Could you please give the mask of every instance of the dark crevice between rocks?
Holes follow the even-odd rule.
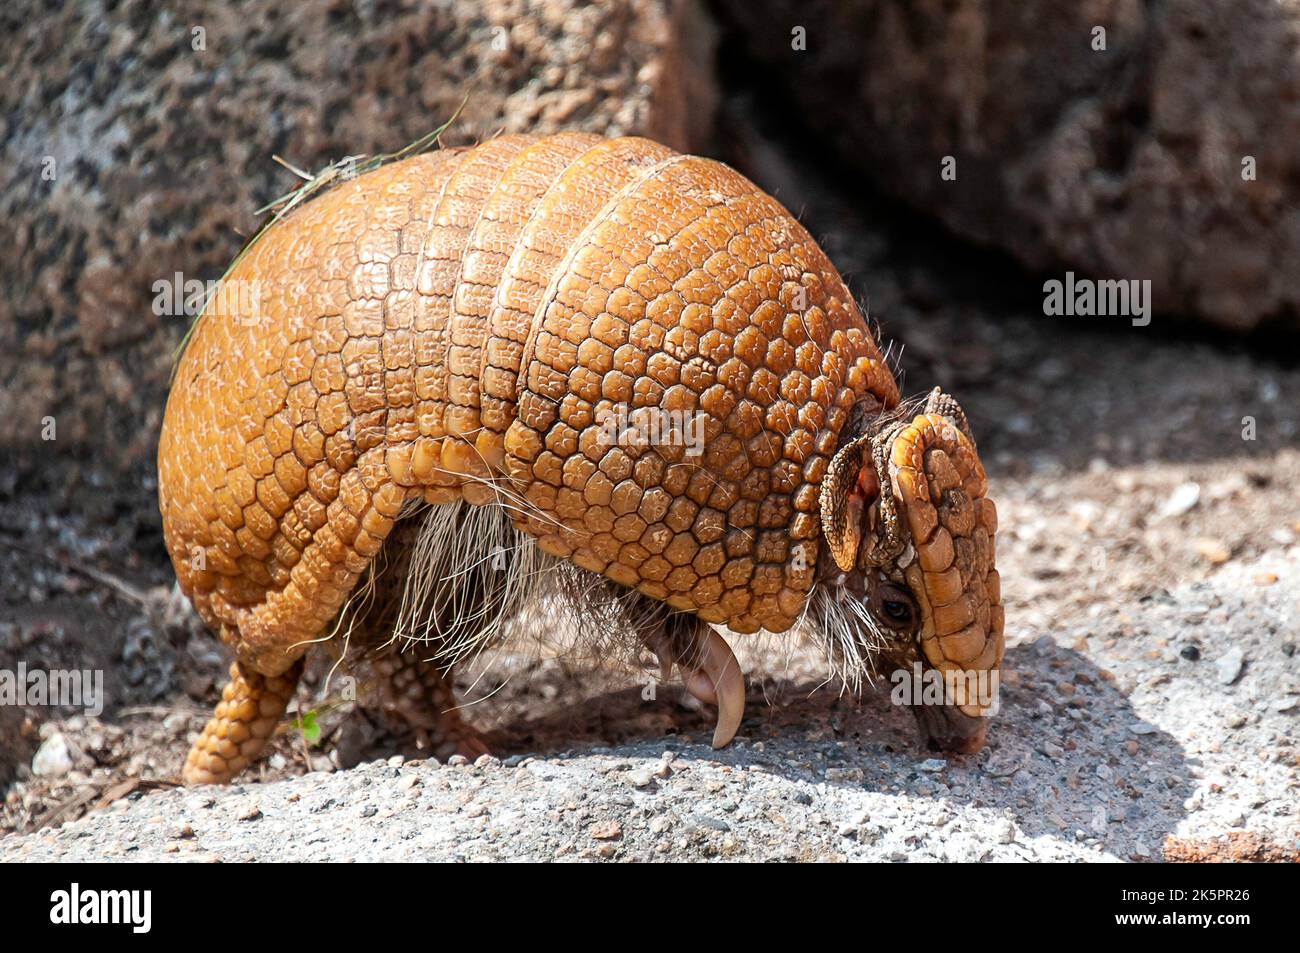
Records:
[[[885,246],[864,262],[832,257],[861,304],[870,304],[870,273],[888,272],[903,276],[921,271],[926,290],[919,293],[920,303],[975,307],[990,314],[1043,317],[1044,283],[1073,271],[1077,277],[1112,278],[1059,259],[1040,269],[1026,268],[1008,252],[961,237],[927,212],[890,193],[841,156],[805,121],[803,108],[790,96],[789,79],[751,56],[717,0],[710,5],[720,29],[717,66],[723,102],[719,118],[719,155],[785,204],[821,243],[840,215],[869,221]],[[1300,351],[1294,347],[1293,315],[1283,310],[1265,319],[1254,329],[1246,332],[1216,328],[1177,313],[1155,312],[1138,345],[1158,344],[1209,347],[1225,355],[1241,354],[1281,369],[1300,368]],[[1149,38],[1145,38],[1142,49],[1125,55],[1132,65],[1120,89],[1108,95],[1104,110],[1109,119],[1106,141],[1100,151],[1108,171],[1119,172],[1132,161],[1134,149],[1151,124]],[[1092,335],[1131,336],[1132,327],[1127,320],[1066,318],[1075,323],[1080,348]],[[770,177],[757,153],[770,148],[799,173],[786,182]],[[791,188],[814,180],[822,194],[810,197]],[[890,323],[885,334],[906,339],[906,328]],[[860,78],[846,75],[841,92],[847,93]],[[937,291],[942,299],[926,302]]]
[[[718,72],[724,100],[719,119],[720,158],[741,171],[787,206],[819,241],[824,223],[815,218],[822,205],[790,191],[788,182],[765,180],[757,150],[775,147],[785,160],[816,180],[834,200],[870,219],[889,238],[881,259],[870,264],[903,269],[918,261],[959,263],[958,269],[945,267],[945,275],[960,287],[953,289],[997,307],[1020,309],[1041,307],[1041,297],[1012,290],[1024,284],[1023,271],[1007,253],[971,245],[902,200],[886,192],[826,146],[824,140],[801,119],[802,110],[770,70],[748,57],[739,39],[724,25],[718,48]],[[857,295],[871,289],[852,287]]]

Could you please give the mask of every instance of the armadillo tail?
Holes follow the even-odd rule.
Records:
[[[259,754],[273,733],[295,692],[304,664],[300,660],[279,676],[264,676],[236,661],[230,667],[230,680],[224,689],[221,701],[188,755],[182,776],[186,785],[225,783],[246,768]]]

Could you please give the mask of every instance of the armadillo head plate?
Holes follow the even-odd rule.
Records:
[[[860,599],[869,626],[874,625],[895,688],[902,682],[894,673],[914,682],[906,696],[932,742],[946,750],[974,752],[982,745],[988,718],[997,709],[997,674],[1003,654],[1003,613],[995,558],[996,508],[986,495],[988,484],[964,415],[955,401],[935,388],[913,416],[913,411],[880,414],[836,454],[823,485],[821,501],[823,535],[848,598]]]

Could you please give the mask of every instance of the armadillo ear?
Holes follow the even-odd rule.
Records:
[[[866,434],[846,445],[835,454],[821,487],[820,500],[822,531],[835,562],[841,571],[847,572],[853,569],[862,538],[864,513],[879,496],[879,483],[870,459],[872,435]]]

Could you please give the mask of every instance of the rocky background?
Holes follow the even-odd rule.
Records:
[[[415,857],[866,859],[1276,859],[1295,856],[1300,680],[1300,371],[1297,367],[1297,24],[1294,10],[1266,0],[847,2],[684,0],[301,3],[8,4],[0,14],[5,79],[0,82],[0,208],[14,235],[0,277],[0,666],[102,669],[109,706],[101,715],[0,704],[0,858],[109,856],[202,858]],[[742,646],[752,694],[738,745],[719,754],[707,748],[707,719],[667,689],[645,701],[642,674],[514,646],[475,676],[469,718],[488,732],[498,759],[441,767],[389,735],[359,706],[336,706],[318,673],[302,703],[328,712],[319,744],[287,729],[274,754],[237,789],[199,794],[167,790],[218,689],[225,658],[173,596],[150,472],[171,362],[189,317],[154,313],[154,281],[217,277],[259,221],[254,211],[296,185],[274,154],[302,169],[399,148],[456,115],[442,142],[469,142],[502,130],[637,132],[732,162],[802,216],[893,344],[907,392],[940,384],[964,400],[999,500],[1009,640],[1006,709],[979,757],[936,760],[883,694],[839,698],[814,654],[779,640]],[[1042,283],[1068,269],[1090,277],[1151,279],[1158,313],[1147,328],[1120,318],[1044,317]],[[284,836],[322,821],[332,833],[309,841]]]
[[[481,3],[337,2],[291,4],[135,1],[122,3],[9,4],[2,14],[6,64],[18,66],[0,87],[0,214],[11,224],[12,246],[0,265],[0,447],[16,453],[19,478],[40,480],[51,452],[120,473],[145,474],[152,461],[171,364],[190,317],[155,314],[153,283],[177,274],[204,281],[218,279],[259,220],[254,211],[294,188],[297,180],[273,156],[312,171],[349,156],[395,151],[458,116],[441,140],[450,145],[473,142],[502,130],[551,132],[566,128],[651,136],[683,150],[707,148],[713,122],[712,25],[692,3],[489,0]],[[56,418],[57,448],[42,447],[42,420]]]
[[[1293,146],[1300,134],[1300,20],[1291,6],[1268,0],[1092,0],[1072,3],[1058,0],[777,0],[757,5],[747,0],[720,0],[726,23],[770,83],[788,96],[798,115],[854,172],[971,241],[1007,251],[1031,271],[1074,269],[1097,276],[1151,280],[1157,310],[1240,331],[1276,323],[1294,331],[1300,296],[1300,221],[1297,217],[1300,159]],[[938,175],[943,157],[955,159],[955,181]],[[790,31],[803,25],[805,49],[796,48]]]

